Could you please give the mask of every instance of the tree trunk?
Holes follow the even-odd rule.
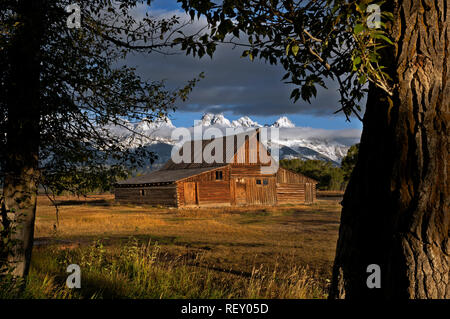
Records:
[[[40,94],[39,90],[40,72],[40,40],[42,19],[40,1],[18,1],[18,23],[8,54],[10,73],[7,95],[7,131],[5,177],[3,192],[7,208],[12,216],[12,225],[17,228],[12,238],[18,241],[10,260],[15,268],[14,275],[24,277],[28,274],[33,243],[35,213],[36,209],[38,173],[38,162],[40,127]]]
[[[391,30],[395,44],[391,52],[385,55],[385,60],[397,85],[391,101],[384,93],[374,87],[370,88],[364,121],[358,161],[344,196],[340,230],[329,298],[450,298],[449,271],[449,203],[450,199],[449,162],[449,105],[450,101],[449,62],[449,9],[445,0],[430,1],[408,0],[399,0],[392,3],[394,16]],[[366,269],[372,263],[381,267],[381,288],[369,288],[366,282],[370,274]]]

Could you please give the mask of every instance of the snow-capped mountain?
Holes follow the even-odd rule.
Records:
[[[295,126],[286,116],[282,116],[273,123],[270,127],[283,128],[294,128]]]
[[[166,117],[162,118],[158,118],[153,121],[149,121],[148,119],[144,119],[140,122],[135,125],[134,130],[141,133],[148,132],[152,132],[155,130],[163,128],[175,128],[170,119]]]
[[[339,163],[324,155],[318,152],[306,147],[299,146],[294,149],[284,145],[277,145],[279,148],[279,157],[282,159],[290,159],[313,160],[320,160],[332,163],[339,166]]]
[[[119,137],[122,142],[122,146],[128,148],[134,148],[145,145],[147,146],[161,143],[173,145],[176,141],[172,141],[171,136],[172,131],[176,128],[168,117],[160,118],[151,121],[145,118],[138,123],[131,123],[125,120],[122,126],[112,126],[110,129],[115,135]]]
[[[231,127],[231,124],[229,120],[225,118],[223,114],[204,113],[201,119],[201,122],[202,126],[214,126]]]
[[[237,120],[233,120],[231,124],[232,127],[243,127],[247,128],[254,127],[261,127],[261,125],[251,119],[247,116],[243,116]]]
[[[338,166],[342,159],[347,153],[350,146],[358,142],[361,134],[360,130],[333,130],[317,129],[306,127],[297,127],[286,116],[282,116],[276,121],[270,125],[265,124],[264,127],[270,127],[279,128],[279,137],[271,141],[273,145],[278,146],[279,150],[280,159],[287,158],[299,158],[304,160],[311,159],[329,161]],[[160,158],[152,168],[156,168],[164,162],[170,157],[170,151],[172,147],[177,141],[172,138],[172,132],[176,128],[168,118],[149,123],[146,119],[136,124],[124,122],[129,129],[123,128],[111,128],[111,131],[122,140],[125,147],[132,148],[142,145],[149,147],[158,154]],[[225,131],[226,128],[256,128],[262,126],[246,115],[236,120],[230,121],[222,114],[204,113],[199,123],[205,128],[213,126]]]

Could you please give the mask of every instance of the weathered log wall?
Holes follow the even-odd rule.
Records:
[[[173,185],[159,186],[135,187],[129,188],[119,187],[114,189],[115,197],[116,201],[124,203],[128,203],[150,205],[177,206],[177,199],[176,186],[174,183]]]
[[[305,184],[280,183],[277,183],[277,200],[278,204],[297,203],[305,203]]]
[[[317,182],[312,179],[297,173],[281,168],[277,171],[277,199],[279,204],[294,203],[311,203],[315,201],[316,197],[316,186]]]

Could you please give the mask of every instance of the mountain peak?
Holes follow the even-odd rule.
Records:
[[[165,127],[166,128],[176,128],[168,117],[160,117],[162,118],[157,118],[151,121],[150,121],[146,118],[145,118],[140,122],[136,124],[135,129],[136,131],[141,132],[151,131]]]
[[[204,126],[208,126],[217,125],[226,127],[230,127],[231,125],[230,121],[224,117],[225,116],[221,113],[217,114],[209,113],[204,113],[201,119],[201,124]]]
[[[231,124],[232,127],[261,127],[261,125],[260,125],[247,116],[243,116],[237,120],[234,120]]]
[[[291,128],[295,127],[295,126],[289,118],[285,116],[283,116],[279,118],[271,125],[271,127],[284,128]]]

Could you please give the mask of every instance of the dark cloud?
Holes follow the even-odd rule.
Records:
[[[242,48],[233,48],[227,44],[218,47],[212,60],[207,55],[200,59],[182,54],[166,55],[157,54],[145,55],[136,55],[128,58],[128,63],[137,67],[138,71],[146,78],[156,80],[165,79],[168,87],[181,87],[201,72],[205,72],[205,79],[201,80],[192,93],[187,102],[179,105],[178,111],[201,112],[229,112],[235,116],[247,115],[270,116],[282,114],[305,114],[321,116],[331,114],[339,108],[339,98],[336,83],[328,82],[328,90],[318,88],[317,98],[311,100],[311,104],[301,100],[294,104],[289,98],[291,91],[293,87],[282,82],[281,79],[285,73],[281,66],[274,66],[259,60],[251,61],[247,58],[241,58]]]

